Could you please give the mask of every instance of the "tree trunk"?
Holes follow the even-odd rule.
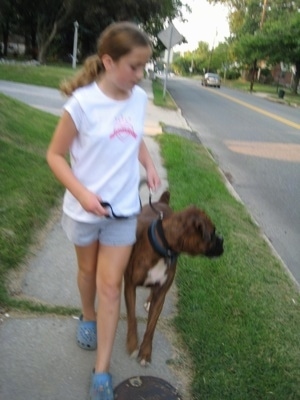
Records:
[[[57,32],[57,23],[54,23],[51,33],[47,35],[48,31],[44,28],[44,30],[40,30],[38,38],[38,61],[42,64],[44,64],[46,60],[46,54],[49,47]]]
[[[257,59],[255,59],[253,63],[253,67],[252,67],[253,69],[251,74],[250,87],[250,92],[254,91],[253,90],[253,89],[255,78],[256,71],[257,67]]]
[[[7,21],[3,24],[2,25],[3,43],[3,54],[6,58],[8,54],[8,48],[9,30],[9,22]]]
[[[293,94],[297,94],[298,84],[299,86],[300,74],[300,61],[299,61],[295,63],[295,66],[296,70],[294,75],[293,73],[293,77],[291,87],[291,91]]]
[[[40,64],[45,64],[46,59],[46,55],[47,49],[48,46],[44,46],[44,44],[41,44],[39,47],[38,51],[38,55],[37,57]]]
[[[34,60],[37,60],[38,58],[38,53],[37,38],[37,34],[36,30],[34,26],[31,27],[30,38],[31,56]]]
[[[54,21],[46,16],[42,14],[38,16],[37,25],[36,36],[38,47],[38,61],[43,64],[46,60],[46,56],[48,49],[54,38],[57,33],[62,26],[67,17],[69,16],[71,11],[74,4],[74,0],[69,0],[67,1],[60,1],[61,5],[59,9],[57,9],[56,15]]]

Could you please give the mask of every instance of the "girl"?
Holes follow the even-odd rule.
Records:
[[[82,312],[77,329],[77,342],[80,347],[91,350],[97,348],[95,367],[93,372],[90,394],[92,400],[113,400],[112,380],[109,370],[112,350],[119,316],[122,279],[134,244],[137,218],[140,208],[138,188],[139,184],[139,161],[145,169],[149,188],[155,190],[160,186],[160,179],[142,137],[147,94],[136,84],[143,78],[144,68],[152,54],[150,40],[135,24],[124,22],[112,24],[104,30],[98,41],[97,54],[87,59],[81,72],[72,80],[63,84],[61,90],[70,97],[64,107],[64,112],[56,128],[47,153],[47,161],[54,174],[66,188],[63,205],[62,225],[68,238],[74,243],[78,264],[78,284],[82,305]],[[70,155],[70,166],[65,157],[68,151]],[[97,295],[97,310],[94,306]]]

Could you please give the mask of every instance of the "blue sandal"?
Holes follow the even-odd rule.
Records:
[[[114,396],[112,384],[112,378],[111,374],[107,373],[94,373],[93,371],[92,380],[90,391],[90,400],[114,400]]]
[[[77,334],[76,337],[78,346],[86,350],[95,350],[97,347],[97,330],[96,321],[83,321],[83,315],[81,315],[79,319],[77,330]]]

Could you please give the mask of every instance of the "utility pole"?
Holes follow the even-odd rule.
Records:
[[[261,31],[262,30],[263,26],[266,16],[266,11],[268,3],[268,0],[264,0],[262,11],[261,19],[259,27]],[[255,78],[255,74],[257,67],[257,59],[255,59],[253,63],[253,70],[251,79],[250,84],[250,91],[252,94],[254,83]]]
[[[213,41],[212,48],[210,52],[210,54],[208,68],[207,72],[210,72],[211,63],[212,59],[212,56],[214,51],[215,41],[218,34],[217,28],[216,31]]]
[[[268,4],[268,0],[264,0],[262,12],[260,24],[260,29],[262,29],[265,19],[266,15],[266,12]]]
[[[172,22],[171,22],[169,26],[164,30],[163,30],[158,33],[158,37],[167,49],[167,64],[165,70],[165,76],[163,94],[163,98],[165,98],[167,86],[167,79],[169,68],[170,59],[171,51],[172,47],[182,42],[183,36],[177,31]]]
[[[167,63],[165,71],[165,76],[163,92],[163,99],[165,99],[167,84],[167,80],[169,68],[170,59],[171,49],[172,40],[173,32],[173,24],[171,24],[171,29],[170,33],[168,46],[167,51]]]
[[[74,34],[73,49],[72,64],[72,68],[74,69],[76,68],[77,56],[77,52],[78,34],[78,30],[79,24],[76,20],[74,23]]]

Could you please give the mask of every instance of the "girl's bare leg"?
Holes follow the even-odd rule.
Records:
[[[82,304],[82,308],[83,320],[88,321],[95,321],[96,319],[95,305],[96,289],[96,280],[97,258],[98,254],[99,242],[97,241],[86,247],[75,246],[76,254],[77,255],[78,269],[77,281],[81,299]]]
[[[95,368],[95,373],[104,372],[108,372],[118,322],[119,318],[122,283],[123,276],[130,257],[132,246],[127,246],[113,247],[100,245],[98,253],[97,272],[97,292],[98,298],[97,321],[97,340],[98,344]]]

